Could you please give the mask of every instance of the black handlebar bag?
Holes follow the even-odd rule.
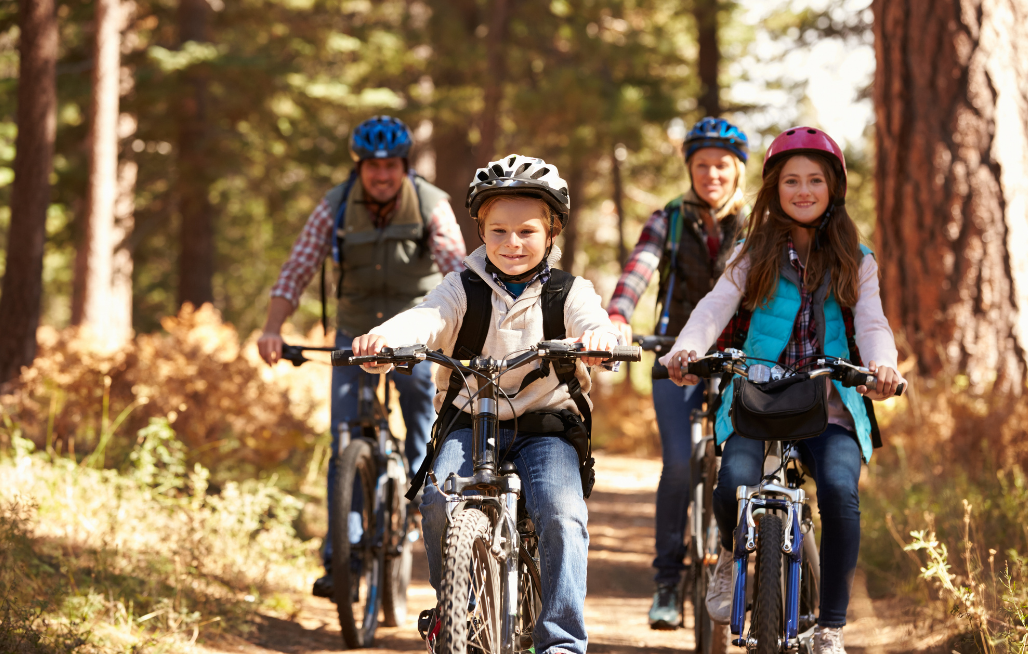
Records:
[[[828,424],[827,385],[824,378],[811,378],[806,375],[796,375],[788,378],[761,383],[752,382],[747,379],[737,379],[735,384],[731,412],[731,418],[734,431],[744,437],[760,441],[799,440],[817,436],[824,432]]]

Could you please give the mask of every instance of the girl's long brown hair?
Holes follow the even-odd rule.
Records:
[[[738,266],[746,258],[750,263],[744,290],[744,306],[751,310],[759,306],[765,306],[773,296],[779,280],[782,253],[787,243],[794,223],[785,213],[780,203],[778,186],[782,168],[791,157],[786,156],[773,163],[765,175],[752,212],[747,223],[742,251],[731,266]],[[826,271],[831,275],[831,291],[842,305],[851,307],[855,305],[858,297],[860,256],[858,232],[844,205],[836,206],[822,236],[821,250],[811,250],[806,263],[806,278],[814,288],[819,287]],[[830,192],[829,203],[841,196],[843,188],[839,173],[829,156],[815,152],[805,152],[801,155],[819,164]]]

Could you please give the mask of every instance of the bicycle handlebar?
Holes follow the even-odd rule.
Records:
[[[385,347],[376,355],[354,356],[352,350],[336,350],[331,353],[332,366],[341,366],[385,363],[404,366],[410,366],[427,359],[448,367],[468,367],[471,361],[464,363],[436,352],[430,352],[425,345],[415,345],[392,348]],[[615,346],[613,353],[599,350],[584,350],[582,343],[570,343],[562,341],[543,341],[534,346],[527,354],[510,360],[503,368],[508,369],[526,363],[533,358],[554,359],[600,358],[609,361],[639,361],[641,357],[641,348],[633,346]]]
[[[332,347],[300,346],[289,345],[283,342],[282,349],[281,359],[290,361],[295,368],[310,360],[302,354],[306,351],[317,351],[332,352],[336,349]]]
[[[676,338],[671,336],[653,335],[649,336],[645,335],[635,335],[632,340],[634,344],[639,345],[643,351],[652,351],[657,353],[661,353],[671,348],[674,344]]]

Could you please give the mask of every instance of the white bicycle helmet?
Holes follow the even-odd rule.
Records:
[[[469,187],[466,203],[472,217],[477,219],[479,209],[484,201],[490,197],[498,195],[518,195],[538,198],[546,202],[560,217],[562,228],[566,226],[569,218],[570,201],[567,183],[560,177],[556,166],[546,163],[543,159],[511,154],[496,161],[490,162],[487,167],[478,169]]]

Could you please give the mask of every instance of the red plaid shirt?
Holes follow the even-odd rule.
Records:
[[[791,336],[778,361],[781,365],[791,368],[810,362],[811,357],[819,353],[816,325],[812,318],[813,293],[802,282],[799,289],[801,303],[796,317]],[[803,281],[805,267],[801,262],[790,237],[788,244],[788,250],[789,262]]]
[[[664,210],[657,210],[650,217],[644,227],[637,244],[624,267],[608,306],[608,312],[611,317],[621,317],[626,323],[630,322],[636,306],[658,268],[667,236],[668,228],[668,216]]]
[[[323,260],[331,254],[335,215],[324,198],[313,211],[296,241],[289,258],[282,268],[277,281],[271,290],[271,297],[281,297],[289,301],[295,308],[298,304],[300,295],[309,283]],[[463,270],[463,260],[466,255],[464,240],[449,202],[443,199],[433,210],[428,223],[428,245],[442,274]]]

